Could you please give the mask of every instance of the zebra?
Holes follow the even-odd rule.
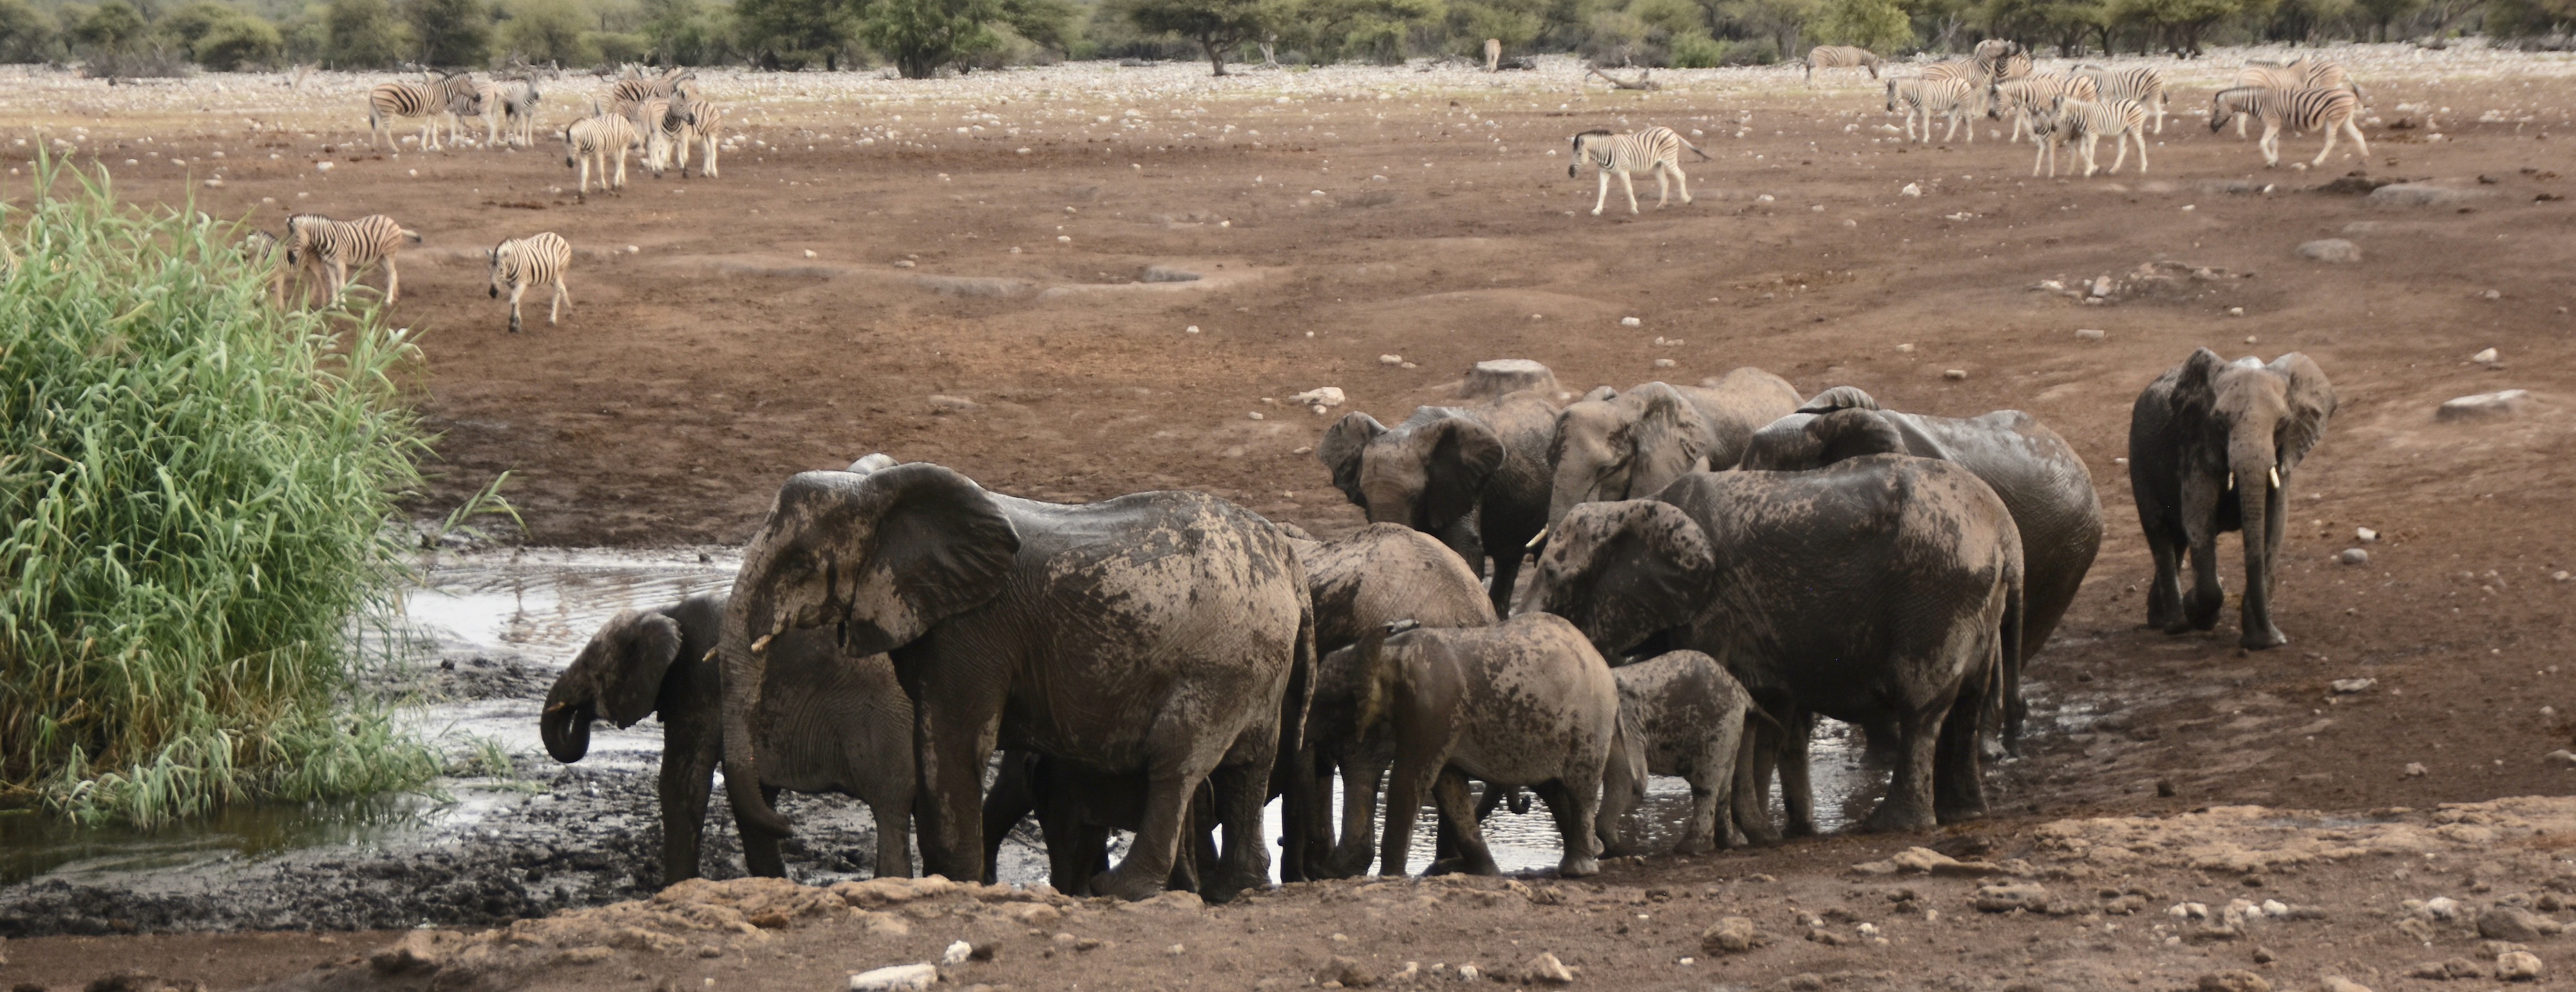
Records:
[[[1990,77],[1981,61],[1974,58],[1953,58],[1925,64],[1919,77],[1927,81],[1958,80],[1982,87],[1990,83]]]
[[[2167,113],[2168,95],[2164,78],[2153,67],[2138,67],[2116,70],[2090,65],[2077,67],[2076,74],[2092,78],[2100,97],[2108,99],[2127,99],[2136,102],[2153,117],[2155,133],[2161,134]]]
[[[286,264],[293,269],[330,267],[323,281],[328,299],[336,304],[350,281],[349,269],[354,265],[362,271],[366,265],[381,261],[388,272],[385,301],[389,306],[398,299],[398,272],[393,258],[403,240],[419,244],[422,236],[383,215],[371,215],[350,221],[334,221],[320,214],[298,214],[287,217]]]
[[[2055,146],[2081,138],[2086,178],[2097,172],[2095,149],[2098,137],[2112,137],[2118,154],[2110,171],[2115,174],[2124,162],[2129,145],[2134,138],[2141,158],[2140,173],[2147,171],[2145,127],[2146,110],[2134,101],[2125,99],[2093,101],[2076,100],[2060,96],[2053,100],[2044,120],[2046,137],[2040,135],[2044,121],[2035,117],[2033,124],[2034,135],[2041,147],[2034,164],[2034,175],[2039,175],[2039,160],[2048,162],[2048,176],[2055,177]]]
[[[244,234],[237,248],[244,259],[253,265],[267,270],[272,306],[284,309],[283,295],[287,274],[287,268],[282,241],[264,230],[253,229]]]
[[[1897,112],[1900,103],[1905,105],[1906,138],[1915,141],[1914,125],[1918,115],[1922,120],[1923,132],[1919,142],[1928,143],[1931,122],[1935,114],[1947,117],[1950,125],[1943,142],[1956,138],[1961,121],[1982,109],[1971,106],[1985,90],[1960,79],[1907,78],[1887,80],[1887,112]],[[1973,144],[1975,127],[1972,122],[1968,129],[1968,143]]]
[[[2349,88],[2278,89],[2238,87],[2219,91],[2214,97],[2210,129],[2216,133],[2231,118],[2260,117],[2265,129],[2259,144],[2269,168],[2279,165],[2279,135],[2282,130],[2325,132],[2324,146],[2310,165],[2323,165],[2332,153],[2338,132],[2349,134],[2362,157],[2368,158],[2367,142],[2353,120],[2359,105],[2359,96]]]
[[[1820,68],[1865,68],[1873,80],[1879,79],[1879,69],[1885,63],[1880,57],[1864,48],[1853,46],[1826,46],[1812,48],[1805,62],[1805,76],[1807,84],[1812,85],[1814,72]]]
[[[657,77],[642,77],[630,67],[627,75],[612,85],[609,95],[610,107],[620,114],[630,113],[635,105],[654,98],[668,99],[674,95],[681,83],[695,78],[695,69],[674,67]]]
[[[487,252],[490,297],[499,298],[505,285],[509,293],[510,311],[509,332],[521,332],[521,298],[526,289],[532,286],[551,284],[549,326],[557,325],[561,306],[568,296],[564,280],[571,258],[571,251],[565,239],[550,231],[521,238],[505,240]]]
[[[1712,157],[1679,137],[1671,128],[1650,126],[1629,135],[1617,135],[1605,129],[1592,129],[1574,135],[1572,141],[1573,160],[1569,166],[1569,178],[1575,178],[1587,162],[1595,166],[1599,175],[1599,193],[1592,215],[1599,216],[1605,207],[1611,173],[1616,172],[1627,195],[1632,215],[1640,212],[1634,193],[1632,174],[1637,171],[1651,171],[1658,179],[1659,209],[1668,203],[1670,192],[1666,177],[1680,186],[1681,199],[1686,204],[1693,201],[1678,163],[1680,150],[1687,147],[1705,161]]]
[[[626,155],[642,143],[633,125],[625,116],[605,112],[594,102],[593,115],[574,122],[564,133],[568,148],[566,161],[567,167],[580,167],[580,178],[577,196],[586,197],[588,183],[593,165],[597,166],[604,190],[621,189],[625,186]],[[615,163],[614,181],[612,185],[609,163],[613,156]]]
[[[2023,78],[2032,75],[2034,67],[2025,47],[2019,43],[2000,39],[1988,39],[1975,46],[1973,58],[1979,69],[1985,76],[1999,81]]]
[[[391,118],[424,118],[421,144],[424,150],[442,149],[436,137],[437,118],[446,114],[460,129],[462,116],[480,116],[482,95],[468,73],[457,71],[432,84],[395,81],[378,84],[369,91],[369,118],[372,148],[378,138],[391,139],[385,123]]]
[[[2008,105],[2015,112],[2013,130],[2008,142],[2017,141],[2027,128],[2031,111],[2048,104],[2057,97],[2066,96],[2081,100],[2097,100],[2100,95],[2093,79],[2088,76],[2048,74],[2013,80],[1998,80],[1990,86],[1988,94],[1988,118],[1999,119]]]
[[[686,123],[685,97],[676,94],[672,97],[653,97],[634,105],[629,120],[643,143],[643,164],[658,179],[669,166],[674,143],[679,140]]]
[[[531,79],[508,82],[488,82],[479,85],[481,117],[486,127],[486,144],[490,147],[501,147],[502,132],[506,129],[510,145],[532,145],[535,107],[542,97]]]
[[[2287,63],[2277,63],[2252,59],[2238,73],[2231,88],[2259,88],[2283,90],[2346,88],[2351,90],[2358,99],[2363,97],[2361,90],[2351,82],[2345,69],[2338,64],[2318,59],[2304,57]],[[2247,137],[2246,119],[2240,117],[2237,121],[2237,131],[2239,139]]]
[[[693,99],[689,104],[691,119],[682,139],[682,172],[686,175],[686,142],[693,138],[700,143],[702,154],[700,175],[707,178],[716,178],[718,152],[722,138],[725,114],[721,104]]]

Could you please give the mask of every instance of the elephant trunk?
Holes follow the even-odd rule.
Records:
[[[2229,462],[2234,475],[2243,541],[2246,576],[2241,623],[2243,647],[2268,648],[2287,642],[2271,621],[2269,600],[2273,587],[2273,564],[2269,559],[2278,539],[2273,518],[2282,494],[2278,464],[2268,443],[2231,445]]]
[[[771,551],[756,541],[747,555],[725,610],[718,646],[722,672],[723,759],[728,795],[740,828],[782,836],[792,832],[788,825],[763,798],[750,723],[760,706],[766,663],[765,651],[771,637],[783,627],[771,606],[772,594],[766,587]]]
[[[561,763],[574,763],[586,756],[592,722],[597,717],[594,705],[589,699],[576,702],[550,699],[541,717],[541,738],[547,753]]]

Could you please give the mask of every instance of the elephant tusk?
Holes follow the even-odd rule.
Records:
[[[2236,475],[2232,471],[2227,474],[2226,488],[2232,490],[2236,488]]]
[[[761,636],[750,645],[750,650],[754,653],[765,653],[775,634]]]
[[[1537,548],[1547,537],[1548,528],[1544,527],[1531,539],[1525,545],[1525,550]]]
[[[701,663],[713,663],[719,661],[720,648],[711,648],[702,656]]]
[[[2269,470],[2270,486],[2276,490],[2281,488],[2282,484],[2277,465]]]
[[[557,703],[547,707],[542,712],[546,715],[550,715],[571,708],[573,704],[567,702],[565,703]]]

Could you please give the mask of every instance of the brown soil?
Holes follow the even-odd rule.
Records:
[[[2049,817],[2178,813],[2219,803],[2350,811],[2566,792],[2570,770],[2542,759],[2576,733],[2569,617],[2576,546],[2565,489],[2576,387],[2576,227],[2571,224],[2564,139],[2537,126],[2445,117],[2443,140],[2374,128],[2371,160],[2264,171],[2254,147],[2185,117],[2169,122],[2148,176],[2029,179],[2026,146],[1873,144],[1883,119],[1869,93],[1769,87],[1608,97],[1479,93],[1282,107],[1220,94],[1126,103],[1157,117],[1186,105],[1282,132],[1324,113],[1295,143],[1021,139],[731,154],[720,180],[637,177],[624,194],[573,202],[559,157],[472,152],[349,161],[314,179],[320,142],[288,141],[282,161],[241,158],[222,190],[185,189],[178,170],[123,169],[124,190],[277,221],[259,198],[336,215],[388,212],[429,239],[407,253],[397,322],[423,330],[425,410],[442,437],[430,515],[507,469],[533,544],[675,544],[741,541],[784,476],[877,452],[947,464],[1002,492],[1071,502],[1160,487],[1198,487],[1327,534],[1359,522],[1304,448],[1329,420],[1272,399],[1329,384],[1384,421],[1440,398],[1476,359],[1537,358],[1573,390],[1766,367],[1808,391],[1858,384],[1892,408],[1956,416],[2018,406],[2063,433],[2090,462],[2110,520],[2101,560],[2035,674],[2056,721],[1995,776],[2001,816],[1971,832],[2011,851]],[[1024,988],[1303,985],[1329,953],[1402,959],[1508,967],[1545,948],[1608,987],[1666,987],[1850,970],[1987,988],[2108,939],[2155,986],[2250,957],[2237,941],[2164,948],[2075,928],[2089,917],[1987,918],[1964,909],[1965,882],[1911,883],[1959,929],[1883,947],[1781,943],[1725,970],[1673,971],[1713,918],[1776,896],[1882,919],[1884,882],[1852,887],[1837,873],[1906,841],[1834,837],[1767,851],[1619,867],[1560,907],[1321,890],[1175,919],[1094,912],[1103,950],[1044,958],[1041,938],[1015,937],[989,975]],[[2141,631],[2147,564],[2119,463],[2136,390],[2199,344],[2232,356],[2304,350],[2333,378],[2343,408],[2297,481],[2278,615],[2291,646],[2250,656],[2236,649],[2233,613],[2209,636]],[[303,936],[15,941],[0,981],[74,982],[123,963],[225,985],[298,971],[326,953]],[[1564,135],[1621,120],[1706,127],[1690,205],[1588,217],[1593,185],[1562,177]],[[612,967],[736,987],[814,987],[850,968],[925,958],[952,929],[917,925],[909,941],[856,961],[819,928],[753,954]],[[580,249],[565,323],[505,334],[503,309],[484,295],[481,246],[550,228]],[[2329,963],[2467,954],[2391,945],[2384,904],[2275,943],[2274,980],[2306,983]],[[2307,189],[2364,165],[2374,177],[2431,178],[2482,195],[2461,205],[2397,208]],[[2372,87],[2381,114],[2403,99],[2477,108],[2533,100],[2527,85],[2403,79]],[[2361,907],[2388,872],[2372,861],[2319,865],[2296,879],[2302,902]],[[2102,306],[2031,287],[2126,275],[2156,260],[2184,263],[2180,279]],[[2436,423],[2440,400],[2506,388],[2531,389],[2537,402],[2510,420]],[[2223,903],[2239,883],[2182,869],[2140,875],[2159,900]],[[2359,264],[2310,263],[2293,246],[2335,236],[2361,246]],[[2336,564],[2358,525],[2381,533],[2365,566]],[[1199,282],[1127,284],[1156,264],[1200,272]],[[2375,677],[2369,691],[2336,696],[2329,681]],[[1677,910],[1627,905],[1667,888]],[[795,128],[776,123],[749,133],[783,145]]]

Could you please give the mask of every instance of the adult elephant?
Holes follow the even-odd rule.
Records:
[[[723,625],[725,765],[729,781],[759,781],[752,749],[769,649],[790,628],[835,627],[846,652],[888,652],[916,714],[916,753],[925,797],[917,809],[924,870],[954,878],[982,877],[981,780],[995,745],[1049,756],[1097,774],[1140,776],[1146,793],[1141,826],[1127,859],[1092,882],[1093,892],[1140,899],[1161,889],[1171,870],[1191,794],[1213,775],[1225,841],[1222,863],[1203,877],[1202,894],[1219,901],[1268,878],[1261,817],[1278,748],[1297,746],[1311,668],[1312,622],[1301,570],[1285,537],[1265,520],[1221,500],[1196,492],[1148,492],[1086,505],[1044,503],[991,493],[949,468],[917,463],[858,473],[806,472],[789,479],[746,551]],[[744,828],[786,833],[788,824],[749,790],[734,790],[731,798]]]
[[[2230,363],[2203,347],[2151,383],[2135,402],[2129,440],[2129,472],[2140,521],[2157,570],[2148,594],[2148,624],[2170,633],[2213,629],[2225,598],[2215,559],[2217,534],[2242,530],[2246,576],[2241,612],[2241,646],[2265,650],[2288,642],[2271,618],[2277,559],[2285,521],[2288,488],[2297,467],[2321,439],[2338,399],[2318,364],[2299,352],[2287,353],[2267,365],[2252,356]],[[2188,551],[2196,581],[2187,597],[2179,587],[2179,559]]]
[[[1498,614],[1508,613],[1512,589],[1527,545],[1545,525],[1548,500],[1547,454],[1556,409],[1538,393],[1523,390],[1471,406],[1417,408],[1409,418],[1390,429],[1366,413],[1352,412],[1331,426],[1317,445],[1316,456],[1331,469],[1335,486],[1374,523],[1397,523],[1435,536],[1482,577],[1489,551],[1493,561],[1488,597]]]
[[[1799,407],[1799,394],[1785,379],[1756,368],[1739,368],[1695,387],[1649,382],[1619,393],[1601,387],[1557,414],[1547,455],[1551,482],[1547,519],[1552,524],[1579,503],[1651,497],[1685,472],[1735,466],[1756,431]]]
[[[1616,656],[1652,637],[1720,659],[1781,732],[1780,764],[1791,834],[1814,832],[1813,809],[1807,774],[1807,731],[1815,714],[1855,723],[1884,722],[1897,727],[1900,752],[1888,794],[1866,822],[1871,829],[1912,830],[1983,815],[1978,742],[1988,704],[1999,705],[2005,658],[2018,657],[2023,588],[2019,539],[2008,512],[1989,487],[1955,464],[1899,455],[1873,455],[1799,473],[1741,472],[1688,474],[1654,499],[1580,505],[1552,534],[1532,587],[1533,606],[1575,622],[1606,656]],[[1737,821],[1748,834],[1768,834],[1751,789],[1737,789]],[[1867,412],[1852,410],[1829,417],[1875,421]]]
[[[721,634],[725,597],[701,594],[649,611],[623,611],[606,622],[550,688],[540,722],[541,739],[550,756],[569,764],[587,756],[592,721],[604,718],[622,729],[658,712],[665,734],[658,793],[663,819],[663,885],[698,876],[705,813],[722,747],[720,669],[707,657]],[[761,794],[771,803],[779,791],[844,794],[868,804],[878,832],[873,871],[878,878],[911,876],[910,823],[914,795],[913,710],[896,681],[892,664],[883,654],[845,657],[824,631],[790,631],[772,643],[757,743]],[[741,832],[747,868],[755,876],[784,877],[777,836],[748,829]]]
[[[1868,392],[1840,385],[1816,395],[1790,415],[1761,428],[1751,439],[1740,467],[1747,470],[1806,471],[1862,455],[1893,452],[1953,462],[1975,474],[2002,499],[2020,533],[2026,586],[2021,654],[2008,671],[2007,710],[2003,736],[2007,747],[2017,747],[2027,709],[2018,689],[2020,674],[2042,648],[2070,607],[2098,551],[2103,531],[2102,508],[2085,463],[2064,439],[2029,414],[2016,410],[1997,411],[1973,418],[1948,418],[1884,410]],[[1838,429],[1826,414],[1845,409],[1869,411],[1890,430]]]

